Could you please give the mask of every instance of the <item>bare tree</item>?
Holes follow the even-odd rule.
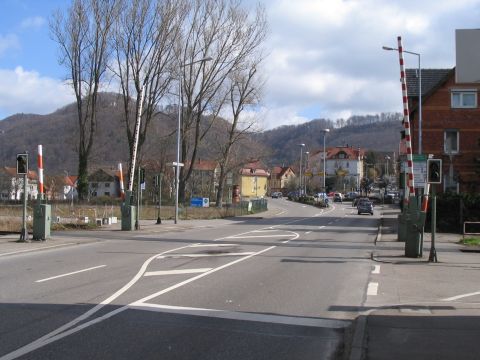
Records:
[[[78,137],[78,191],[80,199],[85,199],[88,195],[88,162],[94,139],[97,123],[96,115],[98,94],[110,55],[109,40],[114,20],[117,16],[118,0],[74,0],[64,14],[60,10],[53,14],[50,24],[51,36],[58,43],[60,51],[59,62],[67,68],[69,72],[68,78],[71,82],[75,95],[77,107]]]
[[[185,14],[185,2],[176,0],[122,0],[122,14],[118,17],[113,41],[114,45],[116,62],[113,71],[119,79],[123,102],[124,114],[123,121],[125,122],[131,162],[133,156],[134,134],[134,126],[140,103],[140,90],[144,87],[144,102],[142,108],[142,118],[137,151],[140,152],[147,136],[149,125],[157,113],[159,104],[167,92],[172,78],[170,74],[175,55],[174,48],[180,29],[181,22]]]
[[[199,146],[215,120],[225,102],[229,89],[226,83],[227,77],[249,59],[263,42],[266,35],[266,18],[264,9],[258,6],[253,14],[241,6],[241,0],[191,0],[187,21],[184,26],[181,46],[179,50],[179,77],[182,89],[181,107],[182,113],[182,125],[180,130],[181,140],[181,153],[184,163],[191,165],[180,169],[179,197],[184,200],[186,182],[192,173]],[[212,62],[200,61],[212,57]]]
[[[246,134],[253,131],[257,119],[254,117],[241,122],[241,115],[246,107],[258,104],[260,93],[261,83],[256,82],[257,68],[263,57],[259,56],[257,60],[253,62],[244,68],[239,68],[229,76],[230,85],[229,96],[229,105],[232,117],[227,130],[228,137],[224,143],[220,143],[220,151],[219,162],[220,172],[218,180],[218,185],[216,197],[216,201],[217,207],[222,207],[224,187],[227,173],[238,165],[238,160],[232,163],[230,158],[232,147],[243,139]]]

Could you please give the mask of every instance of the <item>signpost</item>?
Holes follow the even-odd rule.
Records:
[[[23,175],[23,214],[22,227],[19,242],[25,242],[28,240],[27,221],[27,182],[28,176],[27,178],[28,172],[28,153],[22,154],[17,154],[17,175]]]

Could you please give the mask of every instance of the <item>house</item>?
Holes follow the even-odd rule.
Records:
[[[240,169],[238,179],[237,179],[240,190],[240,194],[242,198],[262,198],[266,196],[269,173],[265,166],[259,161],[256,161],[251,163],[247,164]]]
[[[437,192],[480,192],[480,110],[478,96],[480,89],[480,72],[478,66],[471,66],[466,64],[478,64],[474,60],[480,60],[480,30],[457,30],[457,67],[450,69],[422,69],[422,128],[422,154],[432,154],[435,158],[442,159],[442,184],[437,186]],[[406,75],[409,104],[413,153],[418,153],[419,126],[418,115],[418,97],[419,96],[417,69],[407,69]]]
[[[271,169],[268,179],[268,190],[270,195],[274,192],[285,192],[289,183],[293,181],[296,177],[294,170],[290,167],[284,167],[276,166]]]
[[[69,175],[64,177],[63,195],[63,199],[66,200],[72,200],[78,198],[77,185],[78,176],[73,176]]]
[[[120,184],[118,172],[117,170],[112,170],[98,169],[88,176],[88,191],[89,197],[110,197],[115,198],[120,197]]]
[[[23,191],[23,175],[17,175],[16,168],[10,167],[2,167],[0,170],[0,200],[18,200],[22,199]],[[37,174],[34,170],[29,170],[27,177],[28,178],[27,185],[27,193],[28,199],[36,199],[38,196],[38,179]]]
[[[192,197],[204,197],[212,199],[215,198],[215,193],[218,186],[218,177],[220,172],[220,168],[218,162],[209,160],[199,159],[192,164],[193,168],[192,173],[188,182],[188,190]]]
[[[347,145],[345,146],[330,147],[326,148],[326,154],[324,154],[323,149],[312,152],[308,160],[307,168],[305,174],[308,180],[307,181],[311,186],[320,190],[323,186],[323,179],[324,175],[323,171],[324,163],[323,163],[326,158],[325,167],[326,176],[325,181],[328,187],[328,183],[338,191],[348,191],[360,188],[360,182],[364,175],[364,163],[365,149],[357,148]]]

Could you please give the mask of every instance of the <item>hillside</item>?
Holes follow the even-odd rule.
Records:
[[[305,143],[309,150],[315,150],[323,147],[323,137],[320,130],[324,128],[332,129],[326,139],[327,146],[340,145],[348,145],[380,151],[395,151],[400,137],[401,123],[398,116],[386,119],[375,116],[356,116],[345,121],[315,120],[299,125],[291,126],[283,126],[257,134],[252,134],[249,140],[248,151],[261,158],[269,165],[290,164],[298,160],[299,143]],[[0,166],[15,166],[15,154],[27,151],[34,156],[29,160],[35,164],[37,143],[44,145],[44,167],[47,174],[60,174],[67,170],[70,174],[76,174],[78,156],[75,150],[77,139],[76,107],[74,103],[47,115],[17,114],[0,121]],[[122,119],[122,111],[121,100],[117,94],[103,93],[100,98],[97,133],[90,161],[90,167],[106,166],[113,167],[120,161],[127,162],[128,154],[125,125]],[[152,122],[147,140],[140,158],[158,161],[161,159],[170,161],[176,157],[176,141],[175,132],[177,121],[176,113],[167,111],[159,114]],[[199,152],[199,158],[212,160],[219,139],[224,136],[225,120],[219,120],[211,130]]]

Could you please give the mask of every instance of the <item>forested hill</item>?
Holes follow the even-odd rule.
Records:
[[[276,165],[291,164],[298,160],[300,148],[298,144],[304,143],[309,152],[323,148],[323,129],[329,129],[326,138],[326,146],[341,146],[345,145],[364,148],[368,150],[392,152],[398,150],[402,127],[402,115],[398,113],[385,113],[378,115],[354,116],[346,120],[342,119],[334,121],[322,119],[318,119],[298,125],[283,126],[257,134],[254,139],[272,149],[267,163]]]
[[[326,138],[326,146],[349,145],[380,151],[393,151],[397,149],[401,130],[401,114],[382,114],[377,116],[355,116],[345,120],[341,119],[334,121],[317,119],[300,125],[279,127],[274,129],[251,135],[244,147],[249,149],[240,155],[246,158],[259,157],[268,165],[291,164],[298,160],[299,149],[298,144],[305,143],[310,152],[323,147],[322,129],[327,128],[331,129]],[[16,154],[26,151],[34,155],[30,161],[35,161],[37,143],[44,145],[44,165],[48,172],[60,174],[67,170],[70,174],[77,174],[78,156],[76,152],[76,145],[78,141],[76,110],[75,104],[71,104],[47,115],[25,114],[17,114],[0,121],[0,166],[15,166]],[[122,120],[122,105],[118,94],[102,93],[98,115],[98,123],[94,146],[90,161],[92,167],[114,167],[120,161],[125,163],[128,159],[128,149],[125,126]],[[175,109],[159,113],[153,120],[141,157],[159,162],[172,161],[176,152],[175,134],[177,119]],[[215,150],[225,136],[225,121],[220,119],[211,129],[199,151],[199,158],[215,160]]]

